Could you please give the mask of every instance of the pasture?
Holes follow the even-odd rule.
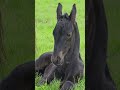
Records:
[[[77,9],[77,13],[76,22],[77,20],[80,36],[80,50],[81,56],[84,62],[85,60],[85,1],[83,0],[52,0],[35,0],[35,57],[37,58],[42,54],[46,52],[53,51],[54,42],[53,38],[53,34],[52,33],[55,26],[57,20],[56,17],[56,9],[59,2],[62,4],[63,8],[63,13],[67,12],[69,14],[72,8],[72,6],[75,2]],[[36,82],[35,89],[38,90],[58,90],[59,88],[60,81],[55,79],[50,85],[48,85],[46,84],[38,87],[37,84],[38,80],[39,82],[40,77],[36,76],[35,81]],[[85,86],[85,78],[81,79],[78,84],[76,84],[75,90],[84,90]]]

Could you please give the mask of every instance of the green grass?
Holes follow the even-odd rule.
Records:
[[[76,21],[77,21],[80,34],[80,51],[83,61],[85,61],[85,19],[85,1],[83,0],[35,0],[35,37],[36,35],[35,40],[35,57],[38,58],[41,54],[49,51],[53,51],[54,42],[52,33],[56,23],[56,8],[58,4],[58,2],[62,3],[63,7],[63,13],[67,12],[69,14],[72,8],[72,6],[75,2],[77,9],[77,14]],[[38,90],[57,90],[59,89],[59,85],[60,81],[58,80],[53,80],[53,82],[49,85],[46,84],[42,86],[37,87],[37,83],[40,79],[41,78],[37,77],[35,79],[36,84],[35,89]],[[76,83],[75,90],[84,90],[85,88],[85,78],[81,79],[77,85]]]
[[[36,83],[35,90],[59,90],[60,82],[60,80],[58,80],[54,79],[50,84],[51,85],[44,84],[46,85],[38,86],[37,85],[37,84],[39,81],[41,77],[36,77],[35,82]],[[79,83],[75,85],[75,90],[84,90],[85,87],[84,82],[85,84],[85,79],[81,80],[79,80]]]

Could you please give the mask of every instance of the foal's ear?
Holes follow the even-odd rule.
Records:
[[[57,20],[59,20],[59,19],[62,15],[62,7],[61,3],[58,3],[58,6],[56,11],[57,13]]]
[[[74,4],[71,11],[70,16],[69,16],[71,21],[74,23],[75,22],[76,14],[76,4]]]

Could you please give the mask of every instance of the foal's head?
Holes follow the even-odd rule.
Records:
[[[54,51],[52,56],[51,59],[52,62],[57,65],[62,65],[64,62],[64,57],[66,56],[75,40],[75,25],[76,21],[75,23],[76,13],[76,5],[74,4],[70,14],[69,16],[66,12],[63,16],[62,13],[62,6],[59,2],[56,12],[57,10],[57,23],[55,27],[53,32],[54,40]]]

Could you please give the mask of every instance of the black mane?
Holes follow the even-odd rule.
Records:
[[[69,19],[68,13],[65,13],[65,14],[60,17],[62,18]]]

